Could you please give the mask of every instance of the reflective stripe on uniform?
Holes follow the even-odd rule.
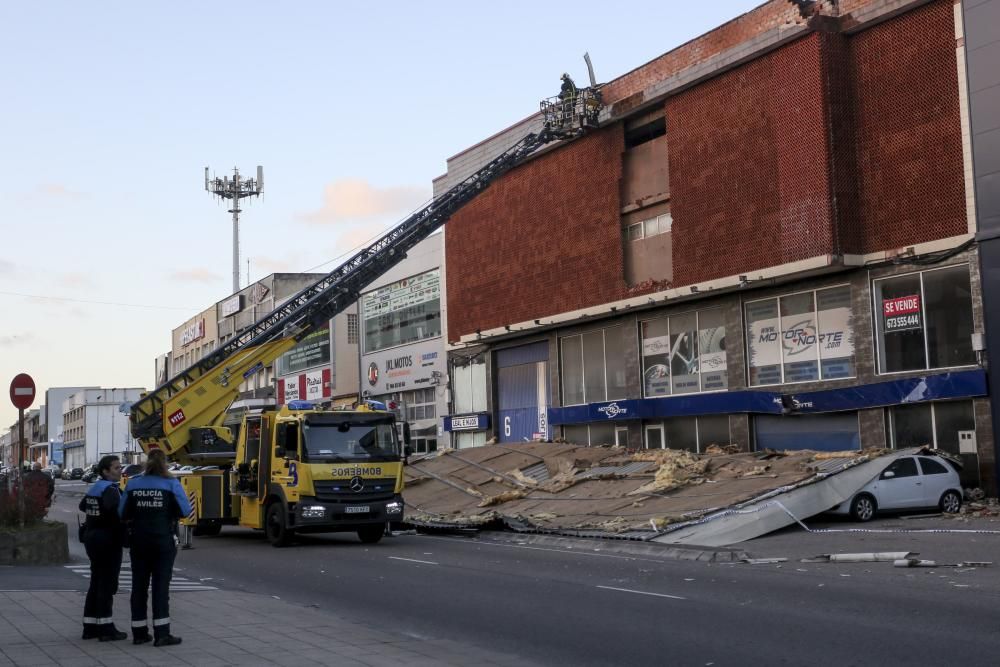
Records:
[[[170,617],[165,617],[167,618],[153,619],[153,626],[159,626],[166,625],[170,624]]]
[[[104,618],[97,618],[95,622],[96,624],[100,625],[113,623],[113,618],[111,617],[108,617]]]
[[[99,621],[99,619],[95,617],[85,617],[87,616],[83,617],[83,623],[88,624],[97,624]]]
[[[143,628],[147,626],[146,618],[141,620],[134,620],[130,623],[132,628]]]

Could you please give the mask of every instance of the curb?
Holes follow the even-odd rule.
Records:
[[[743,549],[673,545],[649,542],[614,540],[595,538],[580,538],[546,535],[491,532],[481,532],[473,539],[486,542],[541,546],[572,552],[590,553],[595,552],[628,555],[640,557],[651,557],[668,560],[678,560],[708,562],[739,562],[749,556]]]

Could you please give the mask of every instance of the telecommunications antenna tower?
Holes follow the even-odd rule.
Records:
[[[262,166],[258,165],[256,179],[241,177],[238,168],[234,167],[232,181],[228,176],[221,178],[215,177],[209,178],[209,168],[205,167],[205,190],[220,198],[233,200],[233,207],[227,211],[233,214],[233,294],[237,293],[240,289],[239,240],[239,214],[241,210],[239,206],[239,200],[245,197],[259,196],[263,189],[263,171]]]

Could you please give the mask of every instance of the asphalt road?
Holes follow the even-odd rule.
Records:
[[[1000,569],[900,570],[884,562],[838,565],[789,562],[773,565],[729,565],[663,560],[610,552],[592,543],[578,543],[575,548],[463,538],[404,535],[385,539],[375,546],[363,546],[353,534],[307,537],[288,549],[274,549],[253,531],[227,527],[218,538],[196,538],[195,549],[181,552],[176,563],[186,576],[222,587],[268,595],[416,636],[452,639],[554,665],[886,665],[997,664],[1000,646],[995,609],[1000,605]],[[50,516],[75,524],[77,498],[60,493]],[[83,557],[78,545],[73,545],[74,555]]]

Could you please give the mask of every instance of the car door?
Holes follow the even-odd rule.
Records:
[[[919,507],[932,507],[937,506],[944,492],[952,486],[953,478],[944,462],[928,457],[918,457],[921,469],[923,493]]]
[[[886,468],[880,476],[877,486],[877,500],[879,508],[885,510],[919,507],[924,494],[922,483],[915,457],[905,456],[897,459]]]

